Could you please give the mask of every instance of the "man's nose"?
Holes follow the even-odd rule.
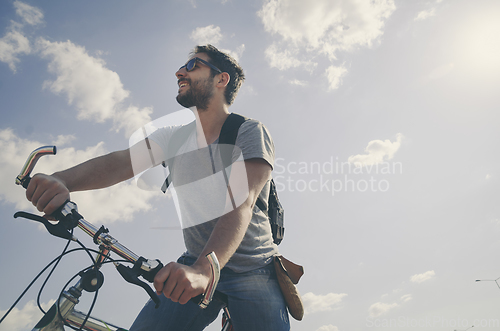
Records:
[[[175,74],[175,77],[176,75],[177,79],[179,79],[183,77],[185,77],[185,76],[187,72],[185,67],[181,67]]]

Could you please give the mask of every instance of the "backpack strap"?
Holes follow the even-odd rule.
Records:
[[[238,114],[231,113],[227,118],[222,126],[218,141],[218,145],[227,145],[229,148],[224,148],[221,152],[222,163],[225,168],[231,164],[232,164],[232,156],[238,133],[240,127],[248,118]]]
[[[221,154],[223,164],[224,168],[232,163],[232,152],[235,145],[239,129],[242,124],[250,118],[234,113],[231,113],[223,124],[219,138],[219,144],[225,144],[231,146],[231,147],[223,150]],[[257,207],[268,217],[268,210],[265,205],[261,197],[259,196],[256,202]]]
[[[238,132],[240,127],[248,118],[244,116],[235,113],[231,113],[226,119],[221,129],[219,137],[219,144],[226,144],[235,145]]]
[[[232,192],[229,182],[228,175],[226,172],[226,168],[232,164],[233,154],[239,128],[247,119],[243,116],[236,114],[230,113],[224,122],[220,132],[217,144],[218,144],[221,159],[223,168],[222,171],[227,188],[229,197],[232,203],[233,209],[237,208]]]
[[[268,217],[268,211],[261,197],[259,196],[256,202],[257,207]]]

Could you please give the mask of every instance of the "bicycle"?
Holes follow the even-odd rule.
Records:
[[[120,274],[127,282],[142,287],[158,307],[160,301],[155,293],[148,284],[140,280],[139,276],[152,284],[156,274],[163,266],[162,261],[147,259],[138,255],[127,248],[110,235],[108,230],[103,225],[99,228],[84,219],[82,215],[78,213],[77,205],[69,200],[52,215],[58,222],[54,224],[42,217],[25,212],[16,212],[14,218],[21,217],[42,223],[50,234],[68,240],[67,244],[63,252],[40,272],[1,319],[1,323],[33,284],[50,266],[54,264],[52,270],[49,274],[48,279],[63,256],[78,250],[85,250],[92,260],[92,265],[84,269],[66,283],[56,301],[34,327],[31,331],[63,331],[65,326],[75,330],[106,331],[127,331],[126,329],[90,316],[96,300],[99,288],[103,285],[104,277],[100,269],[105,263],[113,263]],[[221,301],[226,305],[223,309],[222,331],[233,331],[232,325],[227,305],[227,297],[216,290],[220,275],[220,267],[215,253],[211,252],[206,257],[210,263],[212,272],[208,286],[204,294],[190,299],[204,309],[214,299]],[[29,156],[16,180],[16,184],[27,188],[31,179],[30,175],[40,157],[47,155],[56,155],[56,146],[44,146],[34,150]],[[73,235],[73,230],[76,226],[93,238],[93,242],[99,246],[99,250],[89,249],[84,245]],[[95,293],[93,301],[87,314],[74,309],[84,292]],[[71,241],[77,242],[82,248],[67,250]],[[67,286],[79,275],[80,279],[66,291]],[[123,260],[114,260],[109,256],[113,252]],[[124,266],[123,262],[132,263],[132,267]],[[95,258],[91,255],[91,251],[96,253]]]

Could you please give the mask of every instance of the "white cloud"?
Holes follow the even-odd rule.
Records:
[[[43,22],[43,18],[44,16],[41,10],[37,8],[24,3],[20,1],[15,1],[13,4],[16,10],[16,14],[20,16],[23,20],[24,21],[30,25],[35,25],[40,24]]]
[[[396,137],[396,141],[392,142],[389,140],[376,140],[370,141],[365,149],[366,154],[360,154],[351,156],[348,158],[348,162],[356,165],[357,166],[366,166],[379,164],[394,157],[395,153],[399,150],[403,136],[401,133],[398,133]]]
[[[403,295],[400,299],[402,300],[400,301],[407,302],[409,301],[412,300],[412,295],[410,294],[405,294],[407,295]]]
[[[294,49],[288,49],[280,50],[276,44],[271,44],[265,51],[265,55],[268,61],[271,68],[276,68],[279,70],[286,70],[292,68],[302,67],[310,71],[316,67],[317,63],[309,60],[303,61],[295,57],[298,55],[298,50]]]
[[[434,270],[431,270],[421,274],[416,274],[410,277],[410,281],[416,283],[421,283],[430,279],[434,277],[435,275],[435,274]]]
[[[421,11],[419,12],[414,19],[414,21],[418,21],[427,19],[430,17],[435,16],[435,8],[430,8],[432,9]]]
[[[58,147],[60,147],[68,144],[75,140],[77,138],[73,135],[58,135],[56,139],[52,142],[52,145],[54,145]]]
[[[338,327],[336,326],[334,326],[330,324],[331,325],[326,325],[322,326],[318,329],[315,331],[339,331]]]
[[[438,6],[442,1],[443,0],[435,0],[434,3],[427,3],[427,9],[422,11],[418,12],[414,19],[414,21],[422,21],[427,19],[436,15],[436,11]]]
[[[341,293],[343,294],[330,293],[323,295],[317,295],[309,292],[301,296],[304,304],[306,314],[327,311],[333,310],[335,305],[338,305],[347,294]]]
[[[313,68],[317,65],[313,60],[319,54],[326,55],[330,61],[335,60],[339,51],[351,51],[360,47],[371,47],[383,34],[383,29],[385,22],[395,10],[394,0],[380,0],[376,1],[364,0],[341,0],[337,1],[323,0],[304,1],[300,0],[266,0],[258,14],[261,19],[266,31],[279,37],[279,47],[274,43],[266,49],[265,54],[270,66],[283,70],[299,67]],[[333,66],[325,71],[332,91],[341,85],[341,79],[347,72],[346,68]],[[308,60],[299,60],[299,55]]]
[[[297,67],[301,65],[300,61],[291,55],[289,50],[285,50],[280,52],[275,44],[270,45],[265,51],[265,55],[268,60],[271,67],[276,68],[280,70],[285,70],[291,68]]]
[[[372,318],[378,317],[386,313],[390,310],[399,306],[397,303],[388,304],[386,303],[379,302],[372,304],[369,308],[369,313],[370,317],[374,317]]]
[[[233,58],[238,62],[242,56],[245,50],[245,45],[243,44],[239,46],[238,46],[235,51],[224,49],[219,49],[223,52],[229,55]]]
[[[267,32],[281,36],[291,46],[304,46],[310,51],[321,51],[333,59],[337,50],[350,50],[357,46],[371,46],[375,40],[383,34],[382,29],[385,21],[395,9],[394,0],[371,1],[365,0],[344,0],[340,1],[320,0],[307,1],[297,0],[267,0],[258,14],[261,18]]]
[[[31,49],[29,40],[24,36],[21,32],[22,25],[15,22],[12,22],[8,32],[0,39],[0,61],[6,63],[9,67],[15,74],[16,70],[16,64],[20,62],[18,56],[31,53]]]
[[[122,183],[106,189],[93,191],[72,193],[71,198],[77,204],[82,214],[91,222],[103,222],[108,223],[119,220],[130,221],[136,212],[152,210],[150,200],[162,193],[141,190],[132,183]],[[0,201],[14,204],[17,209],[38,213],[25,196],[24,189],[15,185],[14,181],[30,153],[35,149],[43,145],[39,142],[18,138],[11,129],[0,130],[0,149],[4,155],[0,160]],[[73,148],[58,148],[57,155],[53,156],[46,156],[39,161],[33,173],[51,173],[68,168],[92,158],[107,153],[102,142],[83,150],[77,150]]]
[[[342,84],[342,79],[347,73],[347,69],[343,66],[332,66],[334,65],[327,67],[326,74],[329,84],[329,90],[334,90],[339,88]]]
[[[21,17],[23,23],[12,21],[6,33],[0,40],[0,61],[6,63],[13,72],[16,73],[16,66],[20,61],[18,56],[25,54],[30,54],[32,50],[31,48],[29,39],[23,34],[22,30],[25,24],[24,23],[31,25],[37,25],[43,23],[43,14],[40,9],[29,5],[19,1],[15,1],[13,4],[16,10],[16,14]]]
[[[140,109],[134,106],[123,107],[123,102],[129,95],[129,91],[125,90],[117,73],[106,68],[105,63],[102,59],[90,56],[83,47],[74,44],[70,41],[62,42],[53,42],[40,38],[37,43],[41,56],[50,60],[48,70],[58,77],[53,81],[46,81],[43,86],[58,94],[63,93],[68,99],[68,104],[74,104],[78,113],[78,119],[92,120],[98,122],[103,122],[107,120],[113,120],[115,130],[125,129],[127,136],[143,124],[150,121],[151,108]]]
[[[290,81],[290,84],[300,86],[307,86],[307,82],[305,81],[303,81],[296,79]]]
[[[123,86],[117,73],[110,70],[105,67],[105,62],[101,59],[89,56],[84,47],[76,45],[69,41],[65,42],[51,42],[42,38],[38,43],[43,57],[51,60],[48,67],[50,72],[58,76],[55,81],[45,81],[44,86],[56,94],[65,93],[70,104],[74,103],[78,110],[80,119],[92,119],[98,122],[102,122],[113,117],[116,110],[116,106],[129,96],[129,91],[124,90]]]
[[[190,39],[194,41],[198,45],[202,45],[211,44],[215,46],[218,44],[223,37],[223,35],[219,26],[210,25],[205,27],[199,27],[192,31],[190,35]],[[241,44],[235,51],[224,49],[219,49],[223,52],[231,56],[238,62],[242,55],[245,50],[245,44]]]
[[[113,119],[115,131],[119,132],[122,128],[124,131],[126,136],[130,136],[135,130],[143,124],[147,123],[151,121],[151,115],[153,111],[153,107],[145,107],[141,109],[135,106],[131,105],[127,109],[121,110],[116,112]]]
[[[191,34],[189,38],[199,45],[203,45],[210,44],[216,45],[222,38],[221,30],[219,26],[210,25],[205,27],[197,27]]]
[[[0,325],[0,331],[22,331],[30,329],[35,325],[42,316],[42,314],[39,309],[34,300],[30,300],[32,301],[27,302],[22,309],[14,308],[10,313],[6,319]],[[55,301],[56,300],[52,300],[48,303],[41,303],[42,308],[46,311],[50,308]],[[0,316],[3,316],[7,311],[0,311]]]

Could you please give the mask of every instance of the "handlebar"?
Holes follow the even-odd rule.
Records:
[[[39,158],[45,155],[55,155],[57,151],[56,146],[43,146],[34,150],[29,156],[22,169],[20,173],[16,178],[16,184],[21,185],[26,189],[31,179],[29,175],[30,175]]]
[[[46,219],[39,216],[23,212],[16,213],[13,217],[23,217],[43,223],[49,232],[56,236],[67,239],[78,240],[67,231],[77,227],[93,238],[94,243],[100,246],[103,250],[111,251],[133,264],[132,268],[126,267],[116,262],[115,265],[122,276],[126,281],[137,285],[143,287],[158,306],[160,301],[150,286],[138,279],[139,275],[148,281],[153,282],[155,275],[164,265],[158,260],[153,260],[147,259],[136,254],[120,243],[114,238],[108,234],[108,230],[102,226],[98,228],[91,223],[85,220],[78,212],[77,206],[74,202],[67,200],[56,212],[50,215],[60,222],[55,224],[49,223]],[[16,184],[27,188],[31,179],[30,175],[40,157],[47,155],[56,155],[56,146],[44,146],[34,150],[29,156],[19,175],[16,178]],[[212,270],[210,281],[205,293],[192,299],[202,308],[206,308],[213,298],[220,276],[220,266],[217,257],[213,251],[205,257],[209,260]]]

